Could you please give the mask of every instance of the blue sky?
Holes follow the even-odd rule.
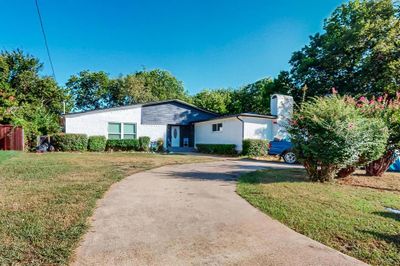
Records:
[[[61,1],[47,0],[39,0],[41,10],[58,82],[63,85],[70,75],[86,69],[95,71],[104,70],[112,76],[131,73],[144,67],[148,69],[159,68],[168,70],[179,79],[183,81],[186,89],[193,94],[204,88],[238,87],[268,76],[275,76],[279,71],[288,69],[288,62],[293,52],[303,47],[308,41],[309,36],[321,30],[323,21],[342,1],[337,0],[309,1],[288,0],[270,1],[201,0],[197,1],[185,0],[144,1],[126,0],[65,0]],[[51,73],[35,7],[34,0],[0,0],[0,37],[0,49],[5,50],[19,48],[38,57],[45,63],[44,74]]]

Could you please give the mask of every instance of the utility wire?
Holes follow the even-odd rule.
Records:
[[[45,32],[43,23],[42,18],[39,7],[38,0],[35,0],[35,2],[39,19],[40,20],[40,24],[42,32],[44,39],[45,44],[48,57],[50,64],[52,70],[53,78],[56,79],[54,68],[48,44],[46,34]]]

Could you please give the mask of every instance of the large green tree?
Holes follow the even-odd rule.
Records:
[[[69,100],[67,92],[63,88],[59,87],[55,80],[51,77],[39,75],[43,66],[38,59],[19,50],[13,51],[2,51],[0,54],[0,124],[10,124],[24,127],[26,139],[28,145],[34,145],[35,136],[37,135],[53,133],[59,130],[59,116],[63,111],[63,103]]]
[[[208,110],[221,114],[227,114],[230,112],[229,107],[231,103],[231,98],[234,91],[227,89],[216,89],[212,90],[206,89],[198,93],[193,97],[193,103],[197,106],[202,108]]]
[[[178,80],[170,73],[163,70],[156,69],[149,71],[143,70],[132,74],[111,79],[108,74],[102,71],[97,72],[93,72],[86,70],[70,77],[66,84],[66,86],[70,92],[74,102],[74,108],[77,110],[91,110],[123,105],[165,100],[172,99],[178,99],[190,101],[190,98],[184,88],[182,82]]]
[[[110,80],[108,74],[102,71],[97,72],[93,72],[86,70],[79,73],[70,77],[66,84],[66,86],[71,94],[74,104],[74,108],[77,110],[90,110],[103,108],[112,106],[112,103],[110,103],[110,89],[109,91]]]
[[[290,61],[292,67],[291,75],[299,89],[307,85],[307,96],[326,95],[334,86],[342,94],[348,94],[355,95],[359,94],[372,95],[387,93],[393,96],[400,85],[400,9],[390,0],[357,0],[345,3],[338,7],[329,18],[325,20],[323,28],[324,32],[313,35],[309,44],[299,51],[294,53]]]

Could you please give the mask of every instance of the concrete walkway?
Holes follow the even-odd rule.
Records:
[[[260,212],[235,193],[235,178],[241,173],[267,167],[276,168],[289,166],[283,164],[248,161],[220,160],[210,163],[171,166],[167,166],[133,175],[114,185],[101,201],[94,215],[91,229],[85,236],[76,252],[74,265],[362,265],[363,263],[297,233]]]

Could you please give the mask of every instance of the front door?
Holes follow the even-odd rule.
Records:
[[[180,147],[180,127],[178,126],[171,126],[171,146],[174,147]]]

